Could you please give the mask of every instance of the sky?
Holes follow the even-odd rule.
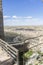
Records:
[[[2,0],[3,16],[4,24],[6,26],[24,26],[27,25],[25,26],[32,25],[43,25],[43,0]]]

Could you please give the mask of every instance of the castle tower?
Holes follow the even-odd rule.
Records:
[[[4,32],[3,21],[3,16],[2,5],[2,0],[0,0],[0,38],[3,39],[4,39]]]

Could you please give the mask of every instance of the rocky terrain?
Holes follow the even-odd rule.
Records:
[[[43,36],[41,36],[39,37],[34,39],[30,39],[29,42],[30,43],[26,46],[30,49],[28,50],[31,50],[31,52],[27,51],[28,52],[24,53],[24,59],[25,59],[27,60],[23,62],[25,62],[25,65],[43,65]]]
[[[19,27],[6,27],[5,30],[5,41],[16,43],[19,42],[17,43],[21,42],[20,43],[24,41],[29,44],[27,44],[28,51],[24,52],[23,56],[25,65],[43,65],[43,26],[21,26],[23,27],[17,26]],[[24,46],[24,48],[25,48],[25,47]]]

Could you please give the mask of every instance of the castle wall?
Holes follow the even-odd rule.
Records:
[[[4,33],[3,22],[3,16],[2,5],[2,0],[0,0],[0,38],[3,39],[4,39]]]

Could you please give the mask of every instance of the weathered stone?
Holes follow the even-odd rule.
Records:
[[[3,24],[3,18],[2,7],[2,0],[0,0],[0,38],[3,39],[4,39],[4,32],[3,27],[4,29]]]
[[[0,65],[13,65],[13,61],[14,59],[4,50],[0,47]]]

